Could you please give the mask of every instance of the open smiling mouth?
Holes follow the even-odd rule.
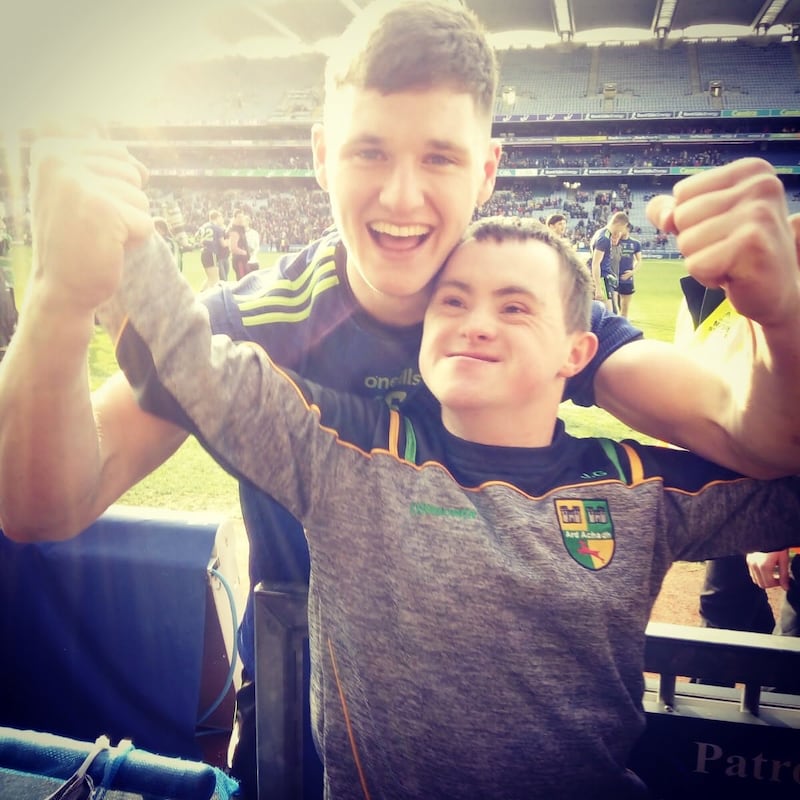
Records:
[[[382,222],[378,222],[367,226],[370,234],[376,244],[387,249],[396,250],[410,250],[424,243],[429,237],[433,229],[429,226],[417,224],[413,225],[398,225]]]

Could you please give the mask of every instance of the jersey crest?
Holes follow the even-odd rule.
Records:
[[[613,525],[607,501],[602,499],[591,500],[581,499],[555,499],[556,515],[564,546],[571,557],[584,568],[595,571],[605,568],[612,560],[615,548],[615,541]]]

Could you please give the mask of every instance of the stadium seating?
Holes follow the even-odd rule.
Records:
[[[795,108],[800,90],[796,44],[771,41],[758,43],[717,41],[677,42],[660,49],[652,41],[631,45],[580,45],[500,50],[501,77],[495,115],[542,114],[708,110],[713,108],[708,92],[710,80],[721,80],[723,89],[722,109]],[[305,55],[284,59],[276,72],[274,60],[234,58],[174,66],[160,91],[154,91],[144,105],[131,103],[116,121],[123,124],[236,124],[307,121],[319,117],[324,63],[320,55]],[[603,88],[607,83],[616,85],[616,98],[604,103]],[[281,81],[264,79],[280,73]]]

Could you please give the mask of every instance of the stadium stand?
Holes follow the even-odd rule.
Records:
[[[495,133],[503,140],[505,153],[491,210],[545,215],[546,209],[566,210],[575,242],[582,243],[585,231],[615,209],[596,205],[596,195],[630,193],[628,211],[643,242],[656,242],[658,235],[643,216],[647,197],[697,170],[753,153],[772,161],[785,180],[791,209],[800,208],[800,133],[798,43],[772,39],[740,41],[677,40],[664,47],[658,41],[610,45],[563,44],[540,48],[511,49],[498,52],[502,75],[495,110]],[[305,55],[276,61],[235,58],[178,66],[146,108],[129,107],[126,118],[111,126],[111,135],[125,142],[150,169],[154,211],[162,214],[178,208],[184,219],[184,241],[191,236],[211,204],[249,206],[266,248],[298,247],[332,222],[324,195],[317,192],[310,159],[309,128],[321,115],[323,59],[318,55]],[[658,248],[670,250],[670,241],[660,241]],[[267,78],[280,73],[280,82]]]
[[[711,81],[717,80],[722,83],[725,107],[743,109],[756,109],[774,106],[779,107],[791,107],[800,101],[800,89],[798,51],[796,44],[769,43],[761,45],[752,45],[736,41],[697,45],[697,64],[701,91],[707,90]]]

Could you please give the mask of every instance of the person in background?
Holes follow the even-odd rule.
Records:
[[[201,226],[196,235],[201,244],[201,264],[206,274],[206,278],[201,290],[208,289],[227,279],[228,242],[224,227],[224,221],[220,210],[212,209],[209,213],[208,221]]]
[[[227,232],[228,240],[228,245],[231,255],[233,271],[237,279],[241,279],[247,274],[248,270],[247,266],[250,258],[250,253],[247,244],[245,217],[244,211],[239,208],[234,210],[231,224]]]
[[[606,225],[595,232],[590,241],[590,247],[591,257],[590,266],[595,284],[595,299],[604,303],[609,311],[616,311],[615,304],[616,285],[617,281],[613,271],[613,249],[617,247],[624,232],[629,224],[629,219],[624,212],[618,211],[611,215]]]
[[[0,360],[4,355],[16,328],[18,317],[15,294],[15,282],[11,254],[12,238],[7,229],[5,221],[0,218]]]
[[[258,254],[260,250],[260,236],[258,230],[252,226],[250,216],[245,215],[244,219],[246,240],[249,253],[249,259],[247,265],[247,272],[257,271],[260,267],[258,258]]]
[[[703,626],[738,631],[785,636],[800,636],[800,549],[794,548],[770,552],[753,552],[746,555],[732,555],[707,561],[700,598],[701,622]],[[766,590],[780,586],[784,592],[776,619]],[[800,694],[800,677],[796,681],[771,688],[775,691]],[[693,682],[700,683],[715,683],[699,675]]]
[[[780,586],[784,591],[779,617],[773,631],[775,635],[792,636],[800,636],[800,547],[774,552],[759,552],[749,553],[745,558],[752,582],[764,590]],[[796,685],[800,688],[800,677]]]
[[[634,276],[641,266],[641,258],[642,246],[639,240],[631,236],[631,227],[630,222],[618,242],[619,254],[617,294],[619,312],[624,318],[629,318],[631,297],[634,293]]]
[[[554,212],[547,217],[546,222],[546,226],[556,235],[561,238],[567,239],[567,219],[565,215],[559,212]]]

